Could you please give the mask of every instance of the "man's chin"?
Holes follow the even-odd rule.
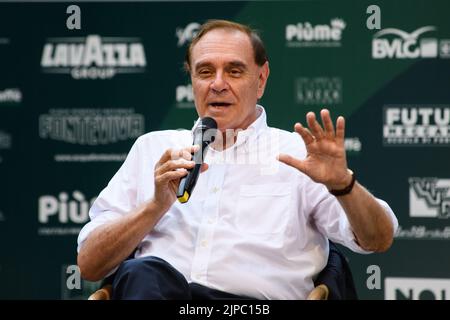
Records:
[[[217,123],[217,128],[222,131],[230,128],[230,122],[227,118],[229,117],[224,117],[224,115],[216,114],[210,112],[206,112],[201,118],[208,117],[210,117],[214,119]]]

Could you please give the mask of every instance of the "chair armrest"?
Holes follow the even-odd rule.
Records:
[[[328,299],[329,291],[328,287],[326,285],[322,284],[320,284],[311,291],[307,298],[307,300],[326,300]]]
[[[89,296],[88,300],[111,300],[112,292],[112,285],[108,284],[99,289]]]

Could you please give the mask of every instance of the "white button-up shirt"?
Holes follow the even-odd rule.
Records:
[[[345,213],[336,198],[329,193],[324,185],[316,183],[299,171],[276,160],[278,153],[285,153],[302,159],[307,155],[304,144],[299,134],[267,127],[265,110],[260,106],[256,106],[262,111],[258,119],[245,130],[240,132],[234,146],[219,152],[210,147],[204,161],[209,164],[209,169],[201,174],[189,201],[184,204],[175,202],[150,233],[143,238],[136,252],[136,257],[157,256],[172,264],[188,281],[231,293],[262,299],[305,299],[313,287],[313,280],[326,264],[328,255],[328,238],[357,252],[366,253],[357,243]],[[78,240],[79,249],[92,230],[101,225],[125,215],[154,196],[154,166],[167,148],[178,149],[192,145],[192,132],[188,130],[180,131],[168,130],[148,133],[137,139],[125,162],[96,200],[89,213],[91,220],[80,232]],[[396,229],[398,224],[394,214],[384,201],[378,200],[390,215]]]

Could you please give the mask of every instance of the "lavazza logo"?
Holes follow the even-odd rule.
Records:
[[[39,136],[43,139],[49,139],[73,144],[94,146],[110,144],[131,139],[135,139],[145,132],[143,115],[135,113],[133,109],[50,109],[48,114],[44,114],[39,117]]]
[[[199,23],[195,22],[191,22],[185,27],[178,27],[176,30],[176,35],[178,39],[177,46],[180,47],[184,46],[186,44],[190,43],[197,33],[201,25]]]
[[[181,109],[194,108],[195,108],[194,101],[194,97],[191,83],[186,85],[180,85],[176,87],[176,107]]]
[[[385,280],[385,299],[388,300],[450,300],[450,279],[424,278],[407,278],[387,277]]]
[[[83,193],[77,190],[70,193],[63,191],[56,196],[52,195],[44,195],[38,198],[38,222],[42,226],[38,228],[38,234],[43,236],[56,235],[72,235],[80,233],[81,228],[89,219],[88,213],[90,208],[95,200],[95,197],[89,201]]]
[[[47,42],[44,46],[41,61],[41,65],[43,73],[62,74],[69,74],[75,79],[111,79],[117,74],[142,73],[146,71],[146,58],[143,44],[139,38],[112,37],[102,37],[98,35],[90,35],[86,37],[47,38]]]
[[[450,106],[446,105],[422,105],[418,106],[392,105],[386,105],[384,109],[383,144],[387,146],[409,145],[410,146],[424,146],[428,145],[435,146],[450,146]]]
[[[319,24],[314,26],[309,22],[300,22],[296,24],[290,24],[286,26],[285,31],[286,47],[340,47],[341,43],[343,30],[346,28],[346,24],[343,19],[335,18],[331,20],[329,25],[325,24]]]
[[[375,59],[404,59],[427,58],[450,58],[450,39],[442,39],[440,40],[434,37],[430,37],[429,33],[437,30],[436,26],[424,26],[410,33],[394,28],[389,28],[381,30],[374,34],[372,42],[372,57]]]

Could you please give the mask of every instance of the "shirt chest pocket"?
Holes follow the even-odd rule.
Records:
[[[235,219],[237,228],[242,232],[248,235],[271,235],[283,232],[286,228],[290,216],[291,194],[291,183],[273,183],[271,184],[249,185],[241,185],[237,205],[237,213]]]

